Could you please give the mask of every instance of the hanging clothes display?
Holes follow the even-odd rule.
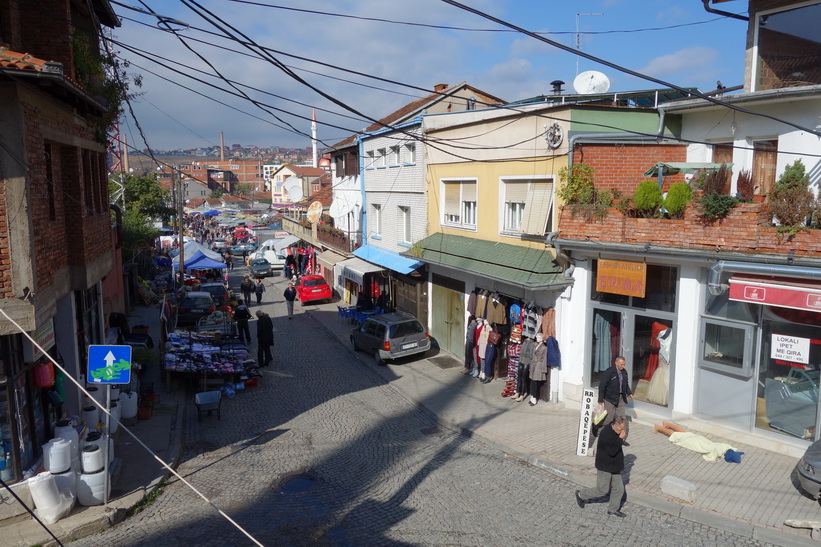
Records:
[[[669,389],[670,363],[670,353],[673,337],[672,328],[667,328],[658,334],[657,338],[659,345],[659,364],[651,379],[648,387],[647,396],[649,402],[663,406],[667,406]]]
[[[611,342],[611,324],[603,315],[596,313],[594,319],[594,338],[596,342],[595,346],[594,363],[594,372],[602,372],[610,367],[613,360]]]
[[[651,380],[659,362],[659,350],[660,346],[659,339],[659,334],[668,328],[668,326],[658,322],[653,322],[651,326],[651,336],[649,344],[650,348],[650,352],[643,380]]]

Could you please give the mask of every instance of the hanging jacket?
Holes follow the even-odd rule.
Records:
[[[556,368],[561,367],[561,355],[557,339],[551,336],[546,339],[547,353],[546,362],[547,360],[547,366]]]

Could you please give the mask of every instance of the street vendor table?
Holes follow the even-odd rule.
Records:
[[[189,381],[199,381],[201,387],[227,383],[237,383],[242,376],[247,376],[250,371],[257,366],[247,347],[236,339],[223,337],[219,331],[209,332],[178,332],[171,333],[165,347],[163,361],[166,374],[167,385],[171,385],[172,376]]]

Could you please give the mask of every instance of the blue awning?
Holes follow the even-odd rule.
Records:
[[[353,254],[362,259],[402,274],[408,274],[423,266],[424,262],[404,257],[395,252],[380,248],[373,245],[365,245],[355,250]]]

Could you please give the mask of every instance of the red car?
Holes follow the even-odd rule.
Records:
[[[332,290],[325,280],[322,275],[307,275],[301,277],[295,287],[299,300],[303,303],[322,300],[329,301],[332,299]]]

